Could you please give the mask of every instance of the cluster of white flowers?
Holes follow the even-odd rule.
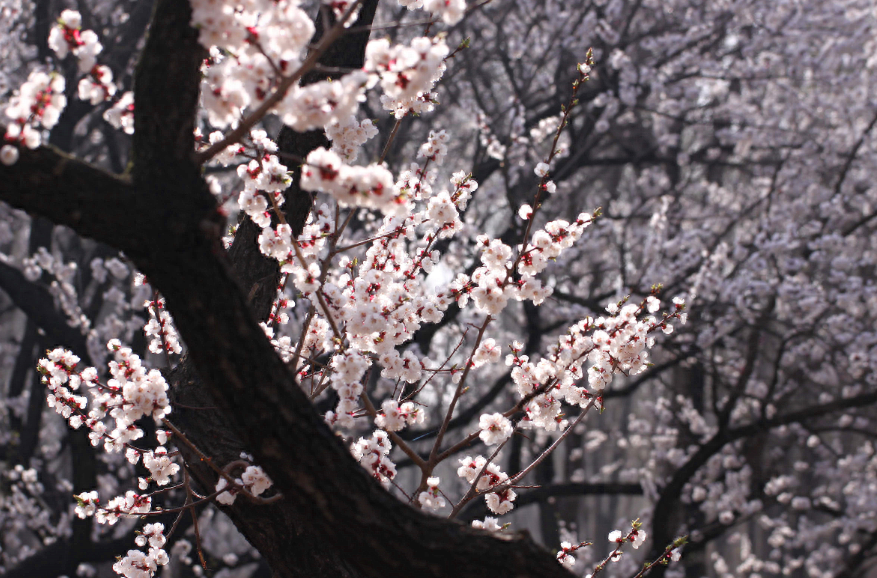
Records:
[[[621,545],[630,542],[634,549],[638,549],[644,543],[647,536],[646,532],[641,529],[642,523],[638,520],[634,520],[629,534],[625,535],[619,530],[615,530],[608,535],[609,542],[613,544],[613,549],[606,561],[615,562],[621,559],[622,553]],[[576,563],[576,559],[572,554],[584,546],[590,546],[591,542],[583,542],[576,544],[566,541],[560,543],[561,548],[556,555],[557,561],[570,570]],[[675,543],[667,559],[675,561],[681,556],[678,548]],[[604,562],[595,570],[594,574],[603,568]],[[646,571],[652,565],[646,564]]]
[[[593,402],[596,395],[598,401],[616,373],[630,375],[643,371],[648,363],[648,350],[653,344],[655,339],[649,335],[659,329],[666,331],[673,318],[682,318],[684,305],[681,299],[674,299],[674,312],[659,319],[650,316],[643,319],[637,317],[647,308],[658,310],[661,302],[651,296],[641,306],[630,304],[620,307],[614,304],[606,309],[614,315],[595,319],[588,317],[575,324],[549,348],[548,355],[535,364],[529,361],[529,357],[520,353],[524,345],[516,342],[512,346],[513,353],[507,356],[506,363],[512,367],[512,378],[521,397],[530,396],[539,391],[525,407],[526,415],[520,424],[524,427],[538,427],[553,430],[566,428],[566,421],[562,417],[561,401],[584,407]],[[584,377],[584,365],[587,361],[591,364],[587,371],[589,385],[593,393],[575,383]]]
[[[613,530],[608,536],[609,543],[622,544],[629,541],[635,549],[638,549],[644,542],[647,537],[647,533],[639,528],[639,523],[636,523],[626,537],[621,530]]]
[[[466,4],[465,0],[423,0],[424,9],[436,15],[440,16],[445,23],[451,25],[458,23],[464,16],[466,9]]]
[[[487,364],[497,363],[502,358],[502,350],[494,338],[485,338],[478,346],[472,357],[472,366],[477,368]]]
[[[159,523],[145,525],[135,540],[138,547],[148,547],[148,551],[144,552],[140,550],[129,550],[126,556],[118,560],[113,566],[113,570],[120,575],[129,578],[151,578],[160,566],[166,566],[169,561],[169,556],[163,548],[166,542],[164,534],[164,525]]]
[[[219,492],[216,498],[218,503],[228,506],[232,505],[236,499],[239,490],[234,486],[229,486],[228,480],[224,477],[220,477],[215,487],[215,492]],[[225,489],[225,491],[221,490]]]
[[[64,92],[65,88],[65,78],[58,74],[36,70],[31,72],[27,80],[10,100],[5,112],[6,116],[11,120],[5,135],[5,140],[19,142],[31,149],[38,147],[41,143],[40,127],[48,130],[55,126],[67,102]]]
[[[440,17],[446,24],[451,25],[458,23],[464,16],[466,9],[466,4],[465,0],[398,0],[399,4],[411,10],[424,9]]]
[[[427,142],[421,145],[416,157],[429,159],[439,165],[443,164],[444,159],[447,154],[448,150],[447,142],[449,137],[445,130],[431,130],[429,134]]]
[[[218,494],[216,500],[221,504],[229,506],[233,504],[237,496],[242,490],[251,495],[258,497],[273,485],[272,481],[260,466],[250,465],[245,468],[241,477],[234,480],[234,485],[229,485],[228,480],[224,477],[220,477],[216,485],[215,490]]]
[[[199,30],[199,42],[212,52],[202,83],[202,102],[214,127],[225,127],[237,122],[245,109],[264,100],[275,87],[279,75],[295,71],[300,65],[303,53],[315,31],[314,23],[295,1],[278,3],[261,0],[249,0],[242,2],[200,0],[192,3],[192,24]],[[312,94],[312,102],[330,103],[330,96],[321,100]],[[328,94],[335,94],[338,88],[329,89],[323,85]],[[283,114],[282,107],[277,111]]]
[[[359,408],[358,399],[364,389],[360,381],[371,362],[367,357],[356,351],[348,351],[337,355],[332,358],[331,367],[333,371],[330,381],[331,387],[339,394],[339,402],[335,411],[328,411],[325,417],[328,424],[348,428],[353,427],[355,413]]]
[[[576,563],[576,558],[570,554],[579,548],[568,541],[565,541],[561,543],[561,549],[557,554],[557,561],[570,570]]]
[[[400,379],[408,383],[415,383],[422,377],[423,364],[412,351],[406,351],[400,355],[397,349],[389,349],[379,356],[379,362],[383,368],[381,373],[382,377],[389,379]],[[367,317],[357,320],[352,320],[351,324],[359,323],[359,327],[353,330],[357,333],[363,334],[369,332],[369,326],[373,323],[380,323],[383,317],[379,311],[373,309]]]
[[[78,357],[63,349],[55,349],[39,361],[38,369],[43,375],[43,382],[49,387],[48,405],[68,420],[71,427],[78,428],[84,425],[90,429],[89,436],[93,445],[98,445],[103,439],[105,451],[120,451],[128,446],[128,442],[138,439],[143,436],[143,431],[134,424],[140,417],[147,416],[157,420],[171,412],[167,395],[168,386],[160,372],[154,369],[147,371],[142,365],[140,359],[127,348],[122,347],[118,340],[113,340],[107,345],[116,358],[109,365],[112,378],[104,386],[99,383],[96,369],[90,367],[77,372]],[[174,468],[165,463],[158,456],[152,455],[157,472],[173,472]],[[88,399],[84,396],[74,394],[83,384],[87,385],[92,398],[91,409],[86,413]],[[115,426],[109,434],[104,420],[108,414],[115,420]],[[136,455],[141,451],[128,447]],[[129,459],[137,460],[129,452]],[[165,473],[158,473],[161,479]]]
[[[425,419],[425,412],[414,403],[409,401],[401,404],[391,398],[383,402],[381,407],[382,411],[376,416],[375,421],[376,426],[386,431],[398,431],[409,425],[413,425],[423,423]]]
[[[483,414],[480,416],[479,427],[481,431],[479,435],[480,439],[487,445],[495,445],[503,442],[509,438],[513,432],[513,427],[511,421],[498,412],[491,414]]]
[[[307,46],[315,30],[313,22],[301,8],[297,0],[279,3],[263,0],[226,1],[197,0],[192,3],[192,24],[199,32],[199,42],[206,48],[216,47],[230,54],[262,54],[271,59],[282,69],[293,69],[302,52]]]
[[[331,151],[337,154],[347,163],[351,163],[357,158],[360,146],[378,134],[378,130],[373,121],[368,119],[357,121],[356,117],[351,115],[347,118],[330,124],[326,128],[326,135],[332,142]]]
[[[180,466],[172,460],[169,456],[166,448],[160,446],[153,451],[149,450],[142,453],[143,461],[144,466],[149,470],[152,480],[159,486],[167,485],[172,477],[179,471]]]
[[[461,230],[463,226],[456,203],[447,190],[443,190],[430,198],[427,207],[427,215],[432,224],[441,230],[439,237],[446,238],[452,236]]]
[[[271,215],[268,211],[268,202],[265,197],[254,190],[245,190],[239,194],[238,202],[240,209],[246,214],[260,227],[267,228],[271,222]]]
[[[95,490],[89,492],[85,492],[73,497],[75,497],[77,504],[75,508],[75,513],[81,520],[94,515],[97,511],[99,502],[98,494]]]
[[[237,167],[237,175],[244,181],[245,192],[252,193],[262,191],[273,194],[278,205],[283,205],[283,197],[281,192],[287,188],[291,181],[288,175],[288,170],[286,166],[280,163],[276,155],[265,153],[261,158],[252,160],[246,165],[242,164]]]
[[[127,347],[122,347],[118,340],[112,340],[107,346],[114,354],[114,360],[109,363],[111,378],[107,383],[108,394],[98,394],[94,403],[102,401],[104,395],[109,396],[105,401],[116,400],[121,395],[121,404],[111,410],[110,415],[116,420],[116,429],[113,433],[115,451],[121,451],[122,438],[131,434],[123,433],[132,431],[134,422],[144,416],[159,420],[169,414],[171,410],[167,396],[168,386],[160,371],[156,369],[147,370],[142,364],[140,358]],[[140,430],[138,437],[143,434]]]
[[[127,134],[133,134],[134,130],[134,97],[132,92],[129,91],[124,93],[120,99],[110,108],[105,111],[103,116],[106,121],[115,128],[122,130]]]
[[[513,265],[510,261],[513,253],[512,249],[498,240],[482,235],[477,238],[482,249],[482,266],[475,270],[471,277],[461,275],[449,286],[444,298],[456,300],[460,307],[465,307],[471,295],[476,307],[491,316],[495,316],[502,312],[512,298],[519,301],[531,300],[538,306],[550,295],[551,289],[543,286],[541,281],[534,277],[547,266],[549,260],[558,258],[563,250],[570,247],[577,240],[592,221],[592,216],[583,213],[574,223],[559,220],[548,223],[545,229],[534,233],[532,242],[518,248],[517,268],[521,278],[513,282],[511,275]],[[445,212],[454,208],[440,202],[441,197],[433,197],[437,201],[431,207],[430,218],[439,221],[450,218]]]
[[[435,511],[436,511],[446,506],[446,501],[439,489],[440,477],[430,477],[427,481],[427,490],[422,492],[418,496],[418,501],[422,507]]]
[[[115,95],[117,89],[114,83],[112,82],[113,78],[112,70],[107,66],[101,65],[95,65],[90,69],[88,74],[80,80],[77,87],[78,97],[82,100],[88,101],[93,105],[109,100]]]
[[[379,77],[381,87],[384,93],[381,98],[382,105],[387,111],[392,111],[396,118],[401,118],[410,113],[418,114],[432,110],[435,102],[431,92],[445,70],[444,58],[448,56],[449,50],[443,39],[433,39],[426,37],[420,37],[412,40],[409,46],[398,45],[394,46],[386,39],[370,41],[366,49],[366,71]]]
[[[438,299],[424,290],[421,284],[413,283],[420,271],[429,271],[439,257],[437,252],[422,249],[412,256],[405,241],[413,240],[418,224],[426,224],[426,235],[422,242],[427,248],[436,238],[436,230],[441,230],[443,225],[426,220],[423,213],[414,213],[407,218],[386,217],[358,268],[358,276],[347,273],[350,262],[342,260],[339,270],[344,272],[320,285],[321,268],[316,259],[325,241],[320,237],[332,230],[331,222],[320,208],[314,223],[307,225],[299,240],[305,263],[301,264],[297,259],[285,265],[294,275],[296,287],[307,295],[319,289],[333,317],[342,323],[339,328],[349,340],[351,348],[357,352],[375,354],[382,367],[382,376],[413,383],[419,380],[424,370],[424,363],[411,351],[397,352],[396,347],[409,340],[424,322],[438,322],[451,301]],[[327,422],[350,428],[362,386],[358,381],[371,362],[371,358],[349,351],[337,354],[332,363],[333,375],[330,382],[341,398],[338,410],[327,413]],[[399,410],[407,416],[406,423],[418,423],[423,417],[423,412],[403,404],[403,408],[394,407],[382,417],[394,428],[400,424],[396,419]],[[458,187],[451,200],[463,204],[477,186],[471,179],[463,175],[454,175]],[[344,377],[335,368],[335,362],[346,367],[351,357],[361,360],[355,376]],[[411,198],[418,196],[407,184],[396,188]],[[316,342],[323,342],[326,331],[324,325]],[[325,173],[327,167],[323,166],[319,170]]]
[[[93,30],[81,30],[81,16],[79,12],[72,10],[64,10],[50,31],[48,39],[48,45],[57,55],[60,59],[64,59],[68,54],[72,54],[77,58],[80,72],[89,73],[96,64],[96,57],[103,50],[97,35]]]
[[[518,266],[518,270],[524,278],[534,276],[544,270],[550,260],[556,260],[564,250],[569,249],[581,236],[593,221],[593,217],[587,213],[583,213],[572,223],[562,220],[555,220],[546,224],[544,229],[534,232],[529,245],[526,250],[522,252]]]
[[[255,496],[259,496],[272,486],[273,483],[261,467],[253,465],[247,467],[241,477],[244,486],[249,492]]]
[[[360,438],[351,446],[351,451],[355,459],[377,479],[386,485],[396,476],[396,466],[388,457],[392,446],[387,433],[381,430],[375,430],[370,439]]]
[[[471,457],[467,456],[459,460],[460,466],[457,471],[457,475],[465,480],[470,484],[474,484],[476,489],[480,492],[488,492],[493,488],[509,480],[508,475],[500,470],[499,466],[492,462],[488,464],[486,459],[482,456]],[[514,508],[514,502],[516,495],[513,489],[507,488],[499,492],[490,492],[485,495],[486,503],[489,509],[494,513],[498,515],[506,514]],[[478,476],[482,470],[485,470],[479,479]]]
[[[117,496],[108,501],[106,506],[102,508],[97,508],[95,512],[95,517],[98,523],[102,524],[113,525],[122,517],[137,517],[152,511],[152,498],[145,495],[141,495],[129,490],[122,496]],[[93,499],[93,504],[97,505],[97,500]]]
[[[371,208],[380,210],[387,214],[398,214],[404,207],[404,199],[400,197],[394,186],[392,174],[383,165],[373,164],[365,167],[346,165],[335,152],[321,147],[308,154],[306,163],[302,168],[300,187],[307,191],[318,191],[330,194],[344,206]]]
[[[641,529],[642,524],[638,519],[632,522],[631,530],[626,535],[620,530],[614,530],[608,536],[608,541],[614,545],[607,560],[611,562],[616,562],[620,560],[623,554],[622,547],[624,543],[631,543],[634,549],[638,549],[645,541],[647,537],[647,533]],[[562,550],[558,553],[557,558],[564,566],[571,567],[575,564],[575,559],[568,555],[586,544],[584,543],[574,546],[568,542],[563,542],[561,545]],[[679,560],[679,549],[674,547],[670,556],[670,560]]]
[[[87,406],[88,402],[87,397],[74,394],[84,383],[89,386],[97,385],[97,372],[90,368],[80,372],[75,371],[80,358],[70,352],[59,347],[47,353],[47,357],[40,360],[38,364],[38,369],[43,375],[43,381],[49,389],[49,394],[47,398],[48,405],[68,421],[72,427],[77,428],[84,422],[81,413]]]
[[[144,328],[145,335],[150,338],[149,349],[152,353],[159,353],[165,349],[168,353],[180,354],[183,350],[171,316],[167,310],[163,297],[155,300],[145,302],[144,306],[150,315],[150,319]]]
[[[281,224],[274,228],[268,227],[263,228],[262,232],[258,238],[258,242],[260,250],[264,255],[282,262],[286,260],[292,250],[292,234],[291,227],[287,224]]]
[[[67,103],[64,76],[53,72],[49,73],[39,69],[31,72],[27,80],[10,100],[4,114],[12,121],[6,129],[5,140],[18,142],[29,148],[37,148],[42,142],[41,129],[50,130],[57,122]],[[62,59],[72,53],[78,60],[79,71],[87,75],[77,84],[79,98],[95,104],[109,99],[117,92],[112,80],[112,72],[108,67],[96,65],[96,58],[103,48],[93,30],[81,30],[81,15],[73,10],[64,10],[49,33],[48,46]],[[10,144],[4,144],[0,150],[0,163],[9,166],[17,162],[19,154],[18,148]]]
[[[473,520],[471,524],[473,528],[479,529],[492,532],[497,532],[502,530],[504,526],[499,524],[498,519],[493,517],[485,517],[484,521],[477,520]]]
[[[345,122],[357,112],[359,104],[365,98],[364,94],[369,78],[363,70],[356,70],[337,80],[326,80],[303,86],[296,86],[291,88],[276,109],[284,123],[297,131],[302,132]]]

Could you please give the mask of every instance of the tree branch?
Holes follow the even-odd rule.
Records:
[[[515,500],[515,508],[519,509],[528,505],[542,503],[547,499],[553,497],[580,497],[590,495],[642,495],[643,491],[640,483],[628,483],[608,482],[604,483],[570,482],[549,485],[530,490],[524,493],[519,493]],[[459,519],[466,520],[473,520],[489,515],[489,511],[484,501],[478,501],[470,504],[461,514]]]
[[[93,238],[124,250],[133,240],[124,234],[124,224],[134,218],[136,210],[133,188],[127,179],[109,173],[48,146],[43,146],[33,150],[19,147],[20,157],[13,166],[0,166],[0,200],[29,213],[42,216],[57,224],[69,226],[84,236]],[[5,127],[0,127],[0,131],[5,131]]]
[[[0,287],[9,297],[15,306],[25,313],[29,319],[45,332],[47,341],[63,344],[83,359],[88,358],[85,336],[78,330],[68,325],[66,318],[56,307],[53,297],[47,288],[39,284],[28,281],[18,269],[0,260]]]

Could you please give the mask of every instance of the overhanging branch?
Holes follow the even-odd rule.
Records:
[[[133,241],[126,233],[126,223],[130,222],[136,213],[134,190],[129,180],[112,174],[75,158],[49,146],[42,146],[33,150],[20,147],[20,156],[17,162],[10,166],[0,165],[0,200],[29,213],[43,216],[56,224],[69,226],[80,234],[123,249]],[[5,132],[5,127],[0,126],[0,132]]]

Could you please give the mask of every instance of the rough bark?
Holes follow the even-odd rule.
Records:
[[[269,505],[255,505],[240,497],[231,507],[221,507],[247,539],[261,554],[278,576],[309,578],[342,578],[359,576],[332,546],[310,531],[308,518],[302,518],[298,511],[284,501]],[[189,440],[195,442],[201,451],[210,456],[216,464],[223,465],[240,459],[240,453],[248,448],[229,427],[229,418],[216,408],[214,400],[205,389],[192,364],[187,358],[170,374],[174,402],[173,423],[183,431]],[[211,492],[218,478],[211,467],[201,462],[183,444],[178,444],[185,457],[192,475],[205,492]]]

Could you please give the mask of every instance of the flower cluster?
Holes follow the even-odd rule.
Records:
[[[38,371],[43,374],[43,382],[49,387],[49,394],[47,398],[48,405],[70,422],[70,426],[76,428],[81,427],[83,420],[81,413],[87,406],[88,401],[85,396],[77,395],[72,392],[78,391],[83,383],[90,386],[96,385],[98,373],[90,368],[80,372],[76,372],[76,367],[79,362],[79,357],[66,350],[58,348],[47,353],[47,357],[40,360],[38,366]]]
[[[479,435],[480,439],[487,445],[495,445],[503,442],[509,438],[513,432],[513,427],[511,421],[498,412],[493,414],[482,414],[480,418],[479,425],[481,431]]]
[[[97,511],[99,503],[98,493],[94,490],[89,492],[84,492],[78,495],[74,496],[78,505],[75,508],[75,513],[81,520],[94,515]]]
[[[396,466],[388,457],[392,446],[387,433],[377,429],[372,435],[370,439],[360,438],[351,446],[351,451],[355,459],[377,479],[386,485],[396,476]]]
[[[405,402],[401,404],[391,398],[383,402],[381,406],[382,410],[375,419],[375,425],[380,428],[386,431],[398,431],[409,425],[413,425],[423,423],[425,419],[425,413],[422,409],[412,402]]]
[[[95,65],[89,70],[87,75],[80,80],[77,89],[78,97],[82,100],[88,101],[93,105],[109,100],[116,94],[116,85],[112,82],[113,78],[112,70],[108,66],[100,65]]]
[[[293,68],[302,51],[306,48],[315,30],[313,22],[301,8],[297,0],[280,3],[251,0],[236,2],[198,0],[192,3],[192,25],[199,31],[199,42],[206,48],[216,47],[232,54],[262,54],[283,68]]]
[[[95,517],[98,523],[102,524],[113,525],[123,516],[137,517],[152,511],[152,498],[129,490],[122,496],[118,496],[108,501],[106,506],[95,510]],[[97,502],[95,498],[94,502],[95,506]]]
[[[625,536],[621,530],[615,530],[608,535],[609,542],[617,544],[623,544],[629,541],[634,548],[634,549],[638,549],[645,541],[647,537],[647,533],[641,529],[641,523],[635,521],[630,532]]]
[[[144,328],[145,335],[150,338],[149,349],[152,353],[160,353],[163,349],[169,353],[180,354],[182,349],[177,332],[173,324],[172,318],[165,306],[163,297],[143,303],[151,318]]]
[[[37,148],[41,142],[40,128],[51,129],[57,122],[67,102],[64,95],[65,81],[62,75],[35,70],[31,72],[27,80],[12,98],[5,111],[6,116],[12,121],[7,127],[5,140],[19,142],[28,148]]]
[[[235,2],[201,0],[192,3],[192,24],[199,30],[199,42],[211,51],[211,59],[207,62],[201,90],[202,102],[212,124],[217,127],[225,127],[237,122],[245,109],[264,100],[275,87],[279,73],[295,71],[300,65],[303,52],[315,31],[314,23],[300,7],[297,1],[277,3],[254,0]]]
[[[110,411],[110,415],[116,420],[116,427],[119,431],[131,429],[135,421],[144,416],[159,420],[169,414],[171,410],[167,394],[168,386],[160,371],[156,369],[147,370],[142,364],[140,358],[127,347],[122,347],[118,340],[113,340],[107,346],[114,354],[115,359],[108,364],[112,378],[107,382],[110,397],[117,399],[121,394],[121,404]]]
[[[106,121],[115,128],[123,130],[127,134],[133,134],[134,130],[134,100],[133,93],[129,91],[124,93],[120,99],[111,107],[105,111],[103,116]]]
[[[420,493],[418,497],[418,501],[422,507],[435,511],[445,507],[446,502],[439,489],[440,478],[436,477],[430,477],[427,481],[427,490]]]
[[[79,72],[86,73],[91,72],[96,63],[96,57],[103,50],[97,35],[93,30],[81,30],[81,16],[79,12],[72,10],[63,10],[55,25],[49,31],[48,44],[61,60],[69,54],[73,54],[78,59]]]
[[[502,356],[502,350],[494,338],[485,338],[476,349],[472,357],[472,366],[476,368],[488,364],[498,363]]]
[[[151,478],[157,485],[162,486],[167,485],[172,477],[179,471],[180,466],[172,460],[168,453],[166,448],[160,446],[153,451],[149,450],[142,453],[143,461],[144,466],[150,471]],[[132,451],[135,456],[136,452]]]
[[[473,528],[479,529],[491,532],[497,532],[503,530],[507,525],[500,525],[498,519],[493,517],[485,517],[484,521],[478,520],[473,520],[471,524]]]
[[[340,399],[335,411],[328,411],[324,419],[330,424],[348,428],[353,427],[355,412],[359,409],[358,400],[363,388],[360,381],[370,364],[370,360],[359,352],[349,351],[342,354],[335,355],[332,359],[331,366],[333,371],[330,382],[331,386],[337,393]]]
[[[134,423],[142,417],[147,416],[157,420],[171,412],[167,395],[168,386],[160,372],[154,369],[148,371],[142,365],[139,357],[123,346],[116,340],[112,340],[107,347],[116,355],[109,365],[112,378],[105,385],[99,384],[96,369],[92,368],[77,371],[78,357],[63,349],[58,349],[48,352],[47,357],[39,360],[38,369],[43,375],[43,381],[49,389],[48,404],[66,419],[72,427],[77,428],[84,425],[91,430],[89,436],[93,445],[98,445],[103,439],[106,451],[119,451],[128,447],[128,443],[143,436],[143,431]],[[88,387],[92,398],[91,409],[86,413],[88,399],[84,396],[73,394],[84,384]],[[107,434],[108,427],[103,420],[108,414],[115,420],[115,427]],[[165,463],[159,468],[163,472],[170,471]]]
[[[490,492],[491,489],[509,480],[508,475],[500,470],[499,466],[492,462],[488,464],[486,459],[481,456],[472,457],[468,456],[459,460],[460,466],[457,471],[457,475],[472,485],[480,492],[489,492],[485,496],[487,506],[495,514],[502,515],[511,511],[514,507],[513,503],[516,497],[514,490],[510,488],[506,488],[498,492]],[[483,474],[479,475],[483,470]]]
[[[447,24],[452,25],[458,23],[464,16],[466,9],[466,4],[465,0],[398,0],[399,4],[411,10],[424,9],[440,17]]]
[[[373,164],[365,167],[346,165],[337,154],[321,147],[309,153],[306,164],[302,168],[301,186],[303,190],[324,192],[330,194],[344,206],[363,207],[377,209],[389,214],[398,213],[404,202],[395,189],[392,175],[384,166]]]
[[[576,557],[570,555],[581,547],[578,545],[574,545],[567,541],[561,542],[561,550],[558,552],[556,557],[558,562],[566,568],[570,569],[576,564]]]
[[[289,90],[277,108],[277,112],[285,124],[297,131],[302,132],[345,122],[357,112],[360,101],[364,100],[364,94],[368,81],[368,75],[360,69],[349,73],[338,80],[317,82],[303,87],[296,86]]]
[[[135,540],[136,545],[140,547],[148,547],[148,551],[144,552],[140,550],[129,550],[126,556],[118,560],[113,566],[113,570],[120,575],[129,578],[151,578],[160,566],[168,565],[169,556],[163,548],[166,542],[164,534],[164,525],[160,523],[146,524]]]
[[[445,130],[431,130],[429,134],[427,142],[421,145],[416,157],[429,159],[439,165],[443,164],[444,159],[448,151],[447,143],[449,136]]]
[[[536,363],[532,363],[527,355],[521,355],[522,343],[512,344],[512,354],[507,356],[506,363],[512,367],[512,379],[521,397],[532,397],[525,407],[526,414],[520,425],[524,427],[540,427],[548,430],[565,429],[566,423],[562,416],[562,401],[583,407],[602,399],[602,393],[616,374],[630,375],[643,371],[648,363],[648,349],[655,343],[651,334],[660,329],[666,331],[673,319],[683,319],[684,304],[681,299],[674,299],[674,312],[659,319],[652,317],[639,318],[647,308],[657,311],[661,304],[653,295],[638,305],[613,305],[607,308],[611,316],[595,319],[588,317],[571,326],[548,350],[548,355]],[[588,383],[594,392],[575,384],[585,375],[584,365],[589,362],[587,371]]]
[[[359,149],[363,144],[378,134],[378,130],[373,121],[368,119],[357,121],[356,117],[351,115],[347,118],[330,124],[326,128],[326,135],[332,142],[331,151],[337,154],[345,163],[351,163],[357,158]]]
[[[418,114],[432,110],[434,102],[431,92],[435,84],[442,76],[446,67],[443,60],[449,55],[449,50],[444,40],[421,37],[412,40],[409,46],[393,46],[386,38],[369,42],[366,51],[365,71],[378,76],[383,93],[381,100],[384,109],[392,112],[396,118],[401,118],[410,113]]]
[[[258,497],[274,484],[261,467],[253,465],[248,465],[240,477],[235,479],[233,484],[230,485],[226,477],[220,477],[216,485],[215,490],[218,494],[216,499],[218,503],[229,506],[233,504],[238,494],[242,492],[254,497]]]
[[[466,9],[466,4],[465,0],[423,0],[423,5],[424,9],[442,18],[445,23],[451,25],[458,23],[464,16]]]

